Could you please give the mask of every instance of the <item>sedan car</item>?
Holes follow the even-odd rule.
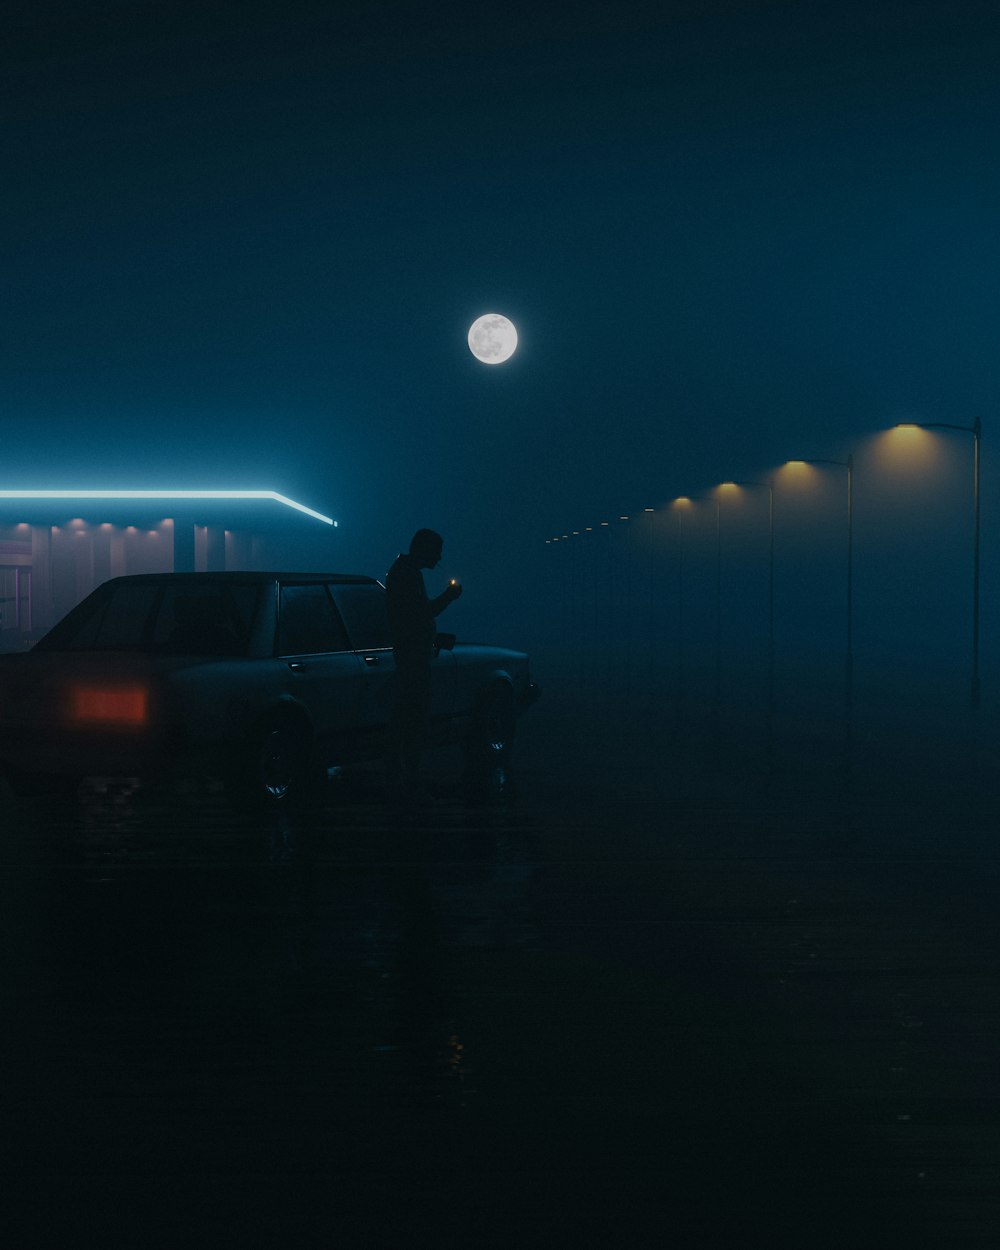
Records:
[[[92,775],[146,777],[191,772],[223,776],[233,796],[249,802],[284,802],[323,770],[385,755],[393,706],[394,665],[384,587],[374,579],[358,575],[231,572],[126,576],[111,580],[90,594],[27,653],[0,656],[0,768],[21,793]],[[429,744],[459,742],[465,747],[466,781],[480,793],[502,794],[507,788],[516,715],[538,697],[524,652],[464,643],[435,649]]]

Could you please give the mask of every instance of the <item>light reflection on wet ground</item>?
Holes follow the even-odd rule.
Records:
[[[599,762],[544,747],[545,719],[527,737],[521,801],[511,808],[467,810],[442,780],[437,805],[412,819],[390,817],[372,778],[350,779],[283,817],[234,817],[218,794],[192,788],[161,795],[91,787],[72,803],[5,799],[0,903],[3,949],[5,1167],[24,1246],[96,1227],[111,1244],[451,1244],[643,1244],[771,1246],[986,1245],[998,1165],[993,1039],[996,942],[978,943],[997,868],[970,831],[963,846],[976,860],[974,891],[968,864],[909,836],[902,807],[886,805],[868,822],[785,797],[747,802],[652,783],[634,748]],[[961,890],[965,915],[956,923],[954,893]]]

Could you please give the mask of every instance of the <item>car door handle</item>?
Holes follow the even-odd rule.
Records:
[[[302,662],[296,661],[290,661],[288,664],[288,668],[294,672],[304,671],[308,666]]]
[[[364,657],[364,662],[367,666],[372,667],[379,666],[381,662],[381,658],[376,655],[368,655]]]

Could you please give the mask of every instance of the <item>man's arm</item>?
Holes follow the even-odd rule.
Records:
[[[428,600],[428,605],[430,609],[432,616],[436,617],[452,602],[461,596],[462,588],[459,584],[450,583],[441,594],[432,600]]]

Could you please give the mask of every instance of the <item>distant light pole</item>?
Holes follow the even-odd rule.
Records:
[[[569,611],[570,629],[564,640],[564,645],[574,647],[575,655],[572,667],[579,680],[582,676],[580,669],[582,662],[581,646],[583,639],[583,593],[582,580],[583,572],[579,542],[576,541],[580,536],[581,531],[575,530],[570,533],[570,546],[571,554],[569,563],[570,577]]]
[[[684,591],[684,531],[683,520],[685,510],[691,506],[691,499],[685,495],[674,500],[672,506],[677,512],[677,549],[678,553],[677,568],[676,675],[676,701],[678,711],[683,693],[683,663]]]
[[[690,506],[695,503],[709,502],[714,505],[715,511],[716,566],[715,589],[715,647],[714,706],[715,728],[717,733],[721,708],[721,598],[722,576],[721,525],[720,500],[716,488],[715,493],[692,497],[682,496],[673,502],[678,508],[678,534],[680,550],[679,575],[679,625],[681,625],[683,585],[683,553],[682,542],[683,536],[682,513],[681,508]]]
[[[775,570],[774,551],[774,492],[773,483],[769,480],[764,482],[750,481],[723,482],[723,486],[734,486],[740,488],[754,488],[768,490],[769,575],[768,601],[769,605],[768,656],[768,717],[770,723],[774,710],[774,661],[775,645],[774,622],[774,574]]]
[[[632,555],[628,535],[628,528],[626,528],[623,543],[623,564],[622,575],[623,597],[625,608],[623,625],[626,633],[624,656],[624,686],[626,707],[631,705],[632,635],[633,617],[632,610],[632,591],[633,587],[632,570]],[[631,518],[628,514],[619,515],[618,521],[627,525]]]
[[[614,587],[612,537],[610,521],[602,520],[598,527],[607,531],[604,556],[604,576],[606,607],[604,617],[606,629],[602,644],[602,649],[606,657],[605,669],[607,680],[607,688],[609,692],[613,681],[613,650],[612,646],[614,618],[613,613],[613,601]]]
[[[562,567],[563,561],[560,555],[555,555],[554,567],[550,575],[550,591],[553,597],[553,607],[552,618],[554,632],[556,639],[562,627],[562,614],[564,610],[564,572]],[[557,550],[557,545],[561,540],[559,536],[553,536],[544,542]]]
[[[583,591],[586,602],[581,604],[581,621],[585,613],[589,619],[589,623],[583,627],[584,636],[589,640],[590,649],[588,669],[592,679],[596,672],[599,638],[598,605],[599,601],[595,552],[593,540],[585,552],[586,558]],[[585,526],[584,535],[593,535],[594,526]],[[589,598],[586,596],[589,588]]]
[[[972,434],[974,439],[973,492],[974,535],[973,546],[973,597],[972,620],[972,672],[970,692],[970,703],[973,711],[978,711],[980,706],[979,618],[980,614],[980,496],[981,420],[977,417],[972,426],[966,426],[948,423],[898,423],[896,428],[916,428],[929,430],[940,429],[955,430]]]
[[[812,465],[828,465],[846,468],[847,479],[847,574],[846,597],[846,653],[845,676],[845,705],[847,722],[850,727],[853,711],[853,676],[854,662],[853,637],[853,454],[848,454],[846,460],[815,458],[787,462],[791,467],[797,464]]]
[[[655,619],[654,608],[654,557],[653,530],[654,508],[648,507],[643,510],[647,520],[646,529],[647,555],[647,606],[648,634],[650,645],[650,662],[653,657],[652,643],[654,632]]]
[[[571,535],[566,533],[562,537],[562,556],[564,567],[564,592],[563,596],[564,620],[560,641],[560,648],[564,658],[570,658],[573,621],[573,604],[575,575],[574,570],[574,556]],[[569,659],[569,676],[573,670],[572,659]]]
[[[647,601],[646,685],[649,692],[646,702],[647,717],[651,720],[654,709],[657,703],[657,689],[659,682],[659,674],[654,681],[654,673],[658,651],[654,641],[656,616],[654,602],[654,545],[653,536],[654,508],[648,507],[643,510],[646,520]]]
[[[721,589],[722,585],[721,530],[721,517],[720,500],[717,493],[713,500],[715,508],[716,559],[716,584],[715,661],[714,702],[715,730],[718,734],[721,705]]]

